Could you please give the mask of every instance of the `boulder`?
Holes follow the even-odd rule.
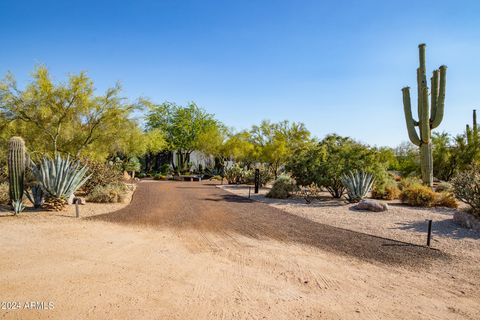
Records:
[[[363,199],[365,200],[361,200],[358,204],[353,207],[353,209],[360,210],[364,210],[378,212],[387,211],[389,206],[385,203],[380,202],[375,200],[367,199]]]

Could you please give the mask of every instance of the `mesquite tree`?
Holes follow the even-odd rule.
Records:
[[[429,106],[429,95],[426,76],[425,57],[425,44],[419,44],[419,57],[420,65],[417,69],[418,111],[418,122],[413,119],[411,107],[409,86],[402,89],[405,118],[409,137],[411,142],[420,147],[421,169],[423,182],[427,185],[433,186],[433,164],[432,151],[431,130],[439,126],[443,118],[444,112],[446,73],[447,67],[443,65],[438,69],[433,71],[431,82],[431,106]],[[420,135],[416,132],[415,126],[419,126]]]

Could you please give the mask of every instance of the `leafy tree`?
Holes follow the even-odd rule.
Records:
[[[449,134],[445,132],[441,133],[433,133],[432,137],[433,151],[433,162],[434,176],[439,179],[443,180],[448,181],[452,178],[455,173],[457,165],[457,158],[455,155],[455,146],[451,144],[451,139]]]
[[[185,107],[179,106],[173,103],[166,102],[160,105],[157,105],[145,100],[141,103],[149,108],[149,112],[146,118],[147,126],[148,130],[159,129],[164,132],[168,150],[176,151],[178,159],[178,167],[176,167],[172,158],[172,166],[177,171],[182,171],[186,170],[189,162],[190,154],[195,150],[200,151],[211,152],[212,145],[219,142],[222,138],[220,133],[222,125],[215,119],[213,115],[198,107],[194,102]]]
[[[417,175],[420,173],[420,167],[418,149],[416,146],[409,142],[404,142],[395,149],[395,153],[398,163],[394,169],[400,172],[402,176]]]
[[[293,155],[289,159],[287,166],[287,170],[291,171],[298,183],[302,185],[308,185],[314,183],[325,188],[334,198],[340,198],[343,194],[345,189],[341,180],[342,175],[353,170],[360,170],[374,174],[376,178],[381,178],[385,173],[385,164],[380,161],[380,155],[375,148],[370,148],[347,137],[343,137],[333,134],[327,136],[318,143],[307,144],[302,147]]]
[[[125,102],[120,96],[120,89],[118,85],[107,90],[104,95],[95,96],[93,81],[84,73],[69,76],[68,80],[63,83],[54,83],[51,78],[46,67],[41,66],[34,69],[32,81],[23,90],[19,89],[13,76],[9,73],[0,83],[0,125],[7,123],[9,135],[19,135],[25,138],[28,147],[32,155],[37,157],[44,154],[54,156],[58,153],[68,154],[78,158],[87,156],[94,159],[103,160],[121,146],[145,143],[139,140],[143,137],[137,123],[130,118],[135,107]]]

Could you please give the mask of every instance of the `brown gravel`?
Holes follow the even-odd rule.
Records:
[[[238,234],[257,239],[271,238],[277,241],[299,243],[334,253],[343,254],[364,260],[393,264],[398,264],[414,266],[423,266],[433,259],[446,257],[442,252],[423,247],[334,227],[312,221],[308,219],[282,211],[267,205],[249,200],[232,194],[215,187],[212,183],[198,182],[187,184],[179,182],[159,183],[147,182],[139,185],[136,196],[130,206],[114,213],[92,217],[92,219],[129,224],[139,224],[160,227],[169,227],[179,229],[196,229],[215,233]]]

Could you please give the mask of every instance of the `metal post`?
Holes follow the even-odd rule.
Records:
[[[249,185],[249,189],[248,198],[250,199],[251,192],[251,188]]]
[[[255,189],[254,193],[257,194],[258,194],[259,190],[260,178],[260,171],[259,169],[255,169]]]
[[[76,218],[79,218],[80,214],[79,213],[79,198],[74,198],[73,203],[75,204]]]
[[[428,220],[428,229],[427,242],[427,246],[430,246],[431,240],[431,236],[432,224],[432,220]]]

